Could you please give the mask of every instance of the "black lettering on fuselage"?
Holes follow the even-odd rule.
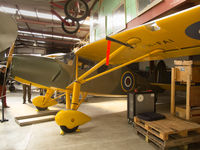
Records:
[[[166,40],[157,41],[153,43],[148,44],[145,46],[150,47],[156,46],[169,44],[174,42],[176,42],[171,39],[164,39]]]

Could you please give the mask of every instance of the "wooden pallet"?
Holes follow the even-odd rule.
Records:
[[[55,116],[59,110],[51,110],[49,111],[42,111],[37,113],[37,114],[22,116],[15,117],[15,122],[21,126],[23,126],[35,124],[49,121],[53,121],[55,120]],[[47,116],[49,117],[46,117]]]
[[[195,123],[190,122],[179,119],[170,115],[166,115],[166,119],[161,120],[157,121],[150,121],[152,122],[142,120],[137,117],[134,118],[135,127],[137,132],[145,136],[147,142],[150,140],[152,142],[162,149],[166,149],[166,148],[179,146],[188,145],[188,144],[200,142],[200,125]]]

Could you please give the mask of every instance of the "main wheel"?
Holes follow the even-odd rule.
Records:
[[[79,22],[77,21],[73,21],[69,23],[70,22],[67,22],[71,25],[68,26],[64,24],[66,23],[62,22],[61,24],[63,31],[64,31],[69,34],[72,34],[77,32],[80,26]],[[67,17],[66,16],[65,20],[69,19]]]
[[[80,126],[73,127],[75,128],[70,129],[65,126],[60,126],[61,129],[66,133],[70,133],[75,132],[78,128]]]
[[[9,91],[12,92],[16,91],[15,90],[15,86],[11,84],[9,87]]]
[[[43,108],[41,107],[36,106],[36,108],[40,111],[44,111],[48,109],[48,107]]]
[[[64,11],[67,17],[73,20],[74,20],[78,21],[83,20],[88,16],[89,12],[89,8],[87,4],[84,0],[69,0],[65,3],[64,10]]]

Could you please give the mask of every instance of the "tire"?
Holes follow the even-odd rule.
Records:
[[[9,88],[9,89],[10,92],[14,92],[15,90],[15,86],[14,85],[10,85]]]
[[[74,15],[69,11],[73,9],[71,9],[68,7],[75,8],[77,7],[74,5],[74,0],[68,0],[65,4],[64,6],[64,10],[66,17],[71,19],[73,20],[80,21],[85,19],[89,14],[89,8],[87,4],[84,0],[76,0],[79,1],[79,2],[84,10],[83,11],[83,16],[81,13],[81,15],[77,17],[77,14],[74,14]]]
[[[60,126],[61,129],[66,133],[71,133],[75,132],[78,128],[80,126],[73,127],[75,128],[70,129],[65,126]]]
[[[48,107],[43,108],[36,106],[36,108],[40,111],[44,111],[48,109]]]
[[[63,21],[61,24],[63,31],[69,34],[72,34],[77,32],[80,26],[79,22],[77,21],[75,21],[75,25],[76,23],[75,28],[75,29],[70,30],[70,28],[68,29],[66,28],[70,26],[66,26]],[[67,17],[66,16],[65,20],[69,19]]]

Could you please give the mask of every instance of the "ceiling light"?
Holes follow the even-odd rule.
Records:
[[[37,17],[35,12],[31,11],[23,10],[19,10],[19,13],[22,15],[31,17],[35,17],[36,18]]]
[[[24,41],[33,42],[35,41],[33,40],[21,38],[20,40]]]
[[[64,39],[71,40],[80,41],[80,39],[76,38],[67,37],[65,36],[53,35],[49,34],[45,34],[34,32],[24,31],[18,30],[18,33],[23,34],[30,34],[40,36],[44,36],[46,38],[47,37],[51,37],[59,39]]]
[[[37,41],[37,43],[42,43],[43,44],[47,42],[43,41]]]
[[[17,10],[18,9],[6,7],[2,6],[0,6],[0,11],[6,13],[15,14]]]

